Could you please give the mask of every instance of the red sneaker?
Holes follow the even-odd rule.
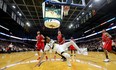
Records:
[[[37,60],[40,60],[40,58],[39,56]]]
[[[48,60],[48,56],[46,56],[46,60]]]
[[[56,55],[54,55],[54,59],[56,59]]]

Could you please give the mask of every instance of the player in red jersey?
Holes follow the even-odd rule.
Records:
[[[70,46],[71,53],[71,57],[74,52],[74,55],[76,50],[73,45]],[[71,40],[75,42],[76,41],[72,38],[74,37],[71,37]]]
[[[107,30],[102,30],[102,38],[103,44],[103,48],[106,58],[104,61],[107,62],[109,62],[108,52],[110,52],[116,54],[116,51],[115,53],[112,49],[112,39],[111,41],[112,36],[107,32],[105,31]]]
[[[65,43],[65,39],[62,33],[60,32],[62,31],[58,31],[57,41],[59,45],[63,45],[61,44]],[[62,61],[66,61],[66,58],[63,56],[57,53],[59,55],[63,58],[60,58],[64,60]]]
[[[62,31],[58,31],[58,33],[57,40],[59,45],[60,43],[60,45],[64,43],[65,43],[65,39],[62,33],[60,32]]]
[[[40,35],[40,31],[38,31],[37,34],[36,38],[37,42],[36,44],[38,52],[39,51],[44,49],[44,37],[41,33]]]
[[[36,41],[37,39],[36,48],[38,52],[38,56],[39,54],[38,61],[40,58],[40,50],[44,51],[44,45],[45,47],[44,42],[44,37],[40,32],[40,31],[37,32]],[[46,56],[46,58],[47,58],[47,57]]]

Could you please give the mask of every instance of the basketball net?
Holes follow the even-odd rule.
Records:
[[[70,9],[70,6],[63,6],[63,10],[64,16],[67,16]]]

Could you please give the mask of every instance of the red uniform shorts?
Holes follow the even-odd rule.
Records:
[[[41,49],[44,50],[44,43],[37,43],[37,50],[40,51]]]
[[[108,42],[107,40],[103,46],[104,49],[108,51],[112,51],[112,40],[108,40]]]
[[[72,44],[70,47],[70,50],[76,50]]]

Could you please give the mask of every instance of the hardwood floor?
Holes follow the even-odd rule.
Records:
[[[49,53],[47,54],[50,60],[47,60],[46,62],[45,57],[43,61],[44,61],[39,68],[37,65],[35,68],[35,64],[36,65],[38,61],[37,58],[39,56],[37,56],[35,51],[30,51],[32,52],[22,52],[7,54],[0,54],[0,69],[7,70],[115,70],[116,66],[116,55],[110,53],[109,55],[110,61],[111,62],[104,62],[102,61],[106,58],[105,57],[103,52],[89,52],[89,54],[85,56],[86,55],[82,55],[76,54],[75,58],[73,55],[71,59],[70,59],[72,66],[73,67],[68,67],[66,62],[62,62],[60,59],[61,57],[57,55],[56,58],[56,60],[53,59],[54,55],[51,53]]]

